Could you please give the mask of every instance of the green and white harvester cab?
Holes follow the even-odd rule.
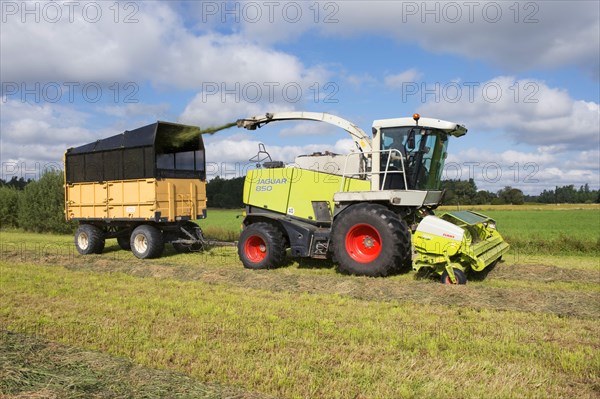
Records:
[[[356,142],[356,151],[342,155],[327,152],[300,156],[290,165],[270,160],[247,174],[244,187],[246,214],[238,247],[238,253],[245,267],[253,269],[273,268],[284,264],[288,248],[292,258],[332,258],[340,272],[357,275],[384,276],[409,269],[437,273],[444,283],[465,283],[467,270],[480,271],[497,261],[509,248],[497,231],[495,221],[483,215],[467,211],[445,213],[439,217],[432,215],[444,196],[440,186],[449,138],[464,136],[468,130],[460,124],[429,118],[421,118],[417,113],[413,117],[377,120],[373,122],[372,137],[350,122],[334,115],[311,112],[281,112],[237,120],[237,126],[253,130],[273,121],[307,120],[326,122],[344,129]]]

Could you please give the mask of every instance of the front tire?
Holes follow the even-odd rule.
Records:
[[[130,239],[131,250],[136,257],[142,259],[155,258],[160,257],[164,249],[164,241],[162,233],[159,229],[149,225],[141,225],[134,229]]]
[[[238,244],[238,253],[244,267],[251,269],[268,269],[275,268],[283,264],[285,257],[285,240],[280,229],[268,223],[260,222],[248,225],[241,234]]]
[[[372,204],[362,204],[351,207],[334,222],[332,237],[334,256],[338,263],[337,269],[340,273],[373,277],[386,276],[394,272],[402,270],[411,262],[411,237],[407,224],[394,213],[382,205]]]
[[[79,253],[83,255],[94,254],[99,254],[103,251],[105,244],[104,232],[99,228],[93,225],[87,224],[81,224],[75,232],[75,245]]]
[[[453,268],[454,274],[456,278],[457,282],[456,284],[461,285],[463,285],[467,283],[467,278],[464,272],[457,268]],[[454,284],[451,280],[447,271],[445,269],[440,278],[441,283],[450,285]]]

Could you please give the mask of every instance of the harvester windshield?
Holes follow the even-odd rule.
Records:
[[[440,130],[416,126],[406,126],[404,127],[390,127],[381,129],[381,139],[382,161],[381,170],[387,169],[405,170],[408,189],[425,190],[438,190],[440,185],[442,171],[447,153],[447,134]],[[391,159],[388,166],[388,155]]]

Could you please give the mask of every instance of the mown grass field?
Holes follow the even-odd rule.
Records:
[[[412,273],[379,279],[338,275],[330,262],[294,262],[275,270],[255,272],[243,269],[233,247],[216,248],[201,254],[177,254],[169,247],[161,259],[141,261],[109,239],[104,254],[84,257],[75,252],[71,236],[41,235],[12,231],[0,232],[0,343],[0,393],[9,398],[165,397],[214,398],[220,397],[351,398],[575,397],[594,398],[600,394],[600,286],[600,207],[567,210],[503,208],[484,211],[497,219],[500,231],[512,241],[514,248],[485,278],[474,278],[465,286],[444,286],[433,280],[417,280]],[[201,223],[205,231],[217,235],[240,228],[239,211],[209,211],[209,219]],[[546,240],[545,247],[535,247],[537,240]],[[537,237],[528,245],[523,236]],[[563,237],[571,237],[573,242],[565,244]]]

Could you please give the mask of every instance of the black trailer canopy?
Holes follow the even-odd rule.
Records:
[[[74,148],[68,149],[65,155],[65,170],[67,183],[107,181],[115,180],[170,177],[175,178],[196,178],[205,179],[205,170],[204,147],[200,132],[198,127],[159,121],[158,122]]]

